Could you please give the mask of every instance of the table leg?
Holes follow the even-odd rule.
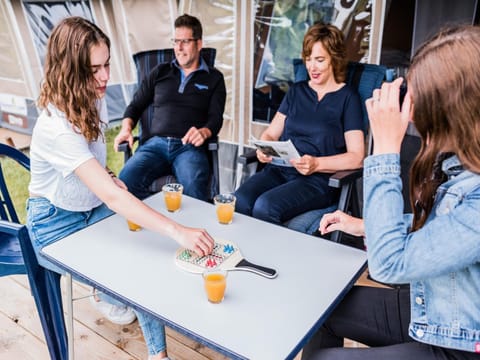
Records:
[[[67,326],[68,348],[68,360],[74,360],[74,340],[73,317],[73,294],[72,277],[70,273],[66,273],[66,296],[67,294],[66,304]]]

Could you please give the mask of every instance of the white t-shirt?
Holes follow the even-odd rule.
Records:
[[[44,109],[38,118],[33,131],[30,149],[31,173],[31,180],[29,186],[29,193],[47,198],[53,205],[69,211],[88,211],[102,204],[101,200],[75,175],[74,170],[83,163],[95,157],[104,168],[106,164],[106,145],[103,137],[91,143],[87,142],[84,136],[74,131],[72,126],[67,120],[64,113],[60,111],[50,104],[48,110]],[[103,98],[97,104],[101,120],[106,124],[108,120],[106,103]]]

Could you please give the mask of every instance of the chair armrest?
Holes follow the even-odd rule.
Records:
[[[127,141],[125,141],[123,142],[118,145],[118,151],[121,152],[131,152],[131,150],[129,146]]]
[[[210,182],[210,188],[211,190],[210,199],[214,199],[212,197],[219,193],[220,189],[220,177],[218,153],[219,153],[219,140],[217,135],[208,139],[207,147],[211,164],[212,174]]]
[[[250,149],[252,150],[246,150],[248,151],[241,155],[239,155],[238,160],[239,164],[246,165],[256,162],[258,162],[258,160],[256,154],[256,150],[254,149]]]
[[[218,151],[219,147],[219,143],[218,138],[216,135],[215,137],[209,138],[208,141],[208,150],[211,151]]]
[[[361,207],[358,198],[357,180],[361,178],[363,174],[363,168],[351,170],[339,171],[329,177],[329,186],[340,189],[340,193],[338,203],[338,209],[355,217],[361,217]],[[334,231],[331,235],[330,239],[335,242],[344,242],[343,237],[344,234],[340,231]],[[361,241],[355,241],[349,245],[356,247],[363,246]],[[348,239],[348,236],[344,237]]]
[[[118,145],[118,152],[123,152],[124,154],[124,164],[132,155],[132,150],[126,140]],[[135,136],[133,137],[134,143],[139,140],[139,136]]]
[[[329,181],[329,183],[328,183],[330,187],[339,188],[347,184],[351,183],[363,176],[363,168],[358,169],[338,171],[330,176]]]

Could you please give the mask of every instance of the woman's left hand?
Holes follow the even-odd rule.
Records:
[[[404,137],[412,111],[412,105],[409,91],[405,97],[400,110],[400,86],[404,80],[399,78],[390,83],[384,83],[380,89],[375,89],[372,98],[366,100],[366,106],[374,141],[374,154],[399,153],[402,141]]]
[[[305,175],[309,175],[315,172],[316,172],[317,166],[317,158],[310,155],[304,155],[298,159],[294,159],[290,160],[290,162],[296,169],[300,174]]]

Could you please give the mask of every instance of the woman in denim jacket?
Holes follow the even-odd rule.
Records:
[[[365,235],[370,273],[377,280],[389,283],[409,283],[409,288],[392,289],[355,286],[319,330],[304,350],[303,359],[480,359],[480,214],[480,75],[480,27],[461,26],[444,30],[417,51],[408,73],[408,92],[400,111],[399,100],[399,88],[403,80],[399,79],[374,92],[372,99],[366,100],[374,141],[374,153],[364,162],[364,223],[341,212],[326,215],[319,224],[322,233],[338,230]],[[409,119],[413,120],[422,138],[422,147],[411,168],[410,189],[413,215],[403,215],[399,154],[401,144]],[[369,348],[342,349],[344,337],[366,344]]]

